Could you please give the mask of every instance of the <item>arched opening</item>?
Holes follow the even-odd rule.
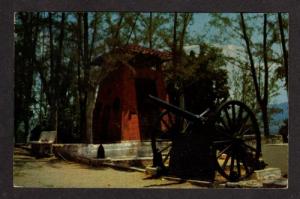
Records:
[[[116,114],[117,113],[120,111],[121,106],[121,102],[119,97],[116,97],[113,103],[113,110]]]
[[[95,143],[99,143],[100,135],[99,136],[100,128],[100,123],[101,119],[102,107],[103,106],[102,102],[97,102],[94,109],[93,116],[93,142]]]

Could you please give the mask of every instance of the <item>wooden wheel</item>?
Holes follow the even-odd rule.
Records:
[[[244,103],[237,101],[228,101],[220,106],[216,112],[215,124],[216,134],[213,144],[213,146],[216,151],[216,166],[218,171],[222,176],[231,181],[237,181],[249,177],[256,168],[259,161],[259,157],[261,152],[261,141],[259,129],[256,119],[253,113]]]
[[[151,138],[151,142],[153,154],[153,165],[154,167],[158,167],[162,170],[160,171],[164,174],[167,173],[169,165],[170,155],[172,146],[172,142],[175,135],[179,133],[184,134],[188,133],[189,125],[190,127],[189,122],[185,119],[174,114],[168,111],[164,110],[160,115],[157,121],[154,126],[155,126]]]

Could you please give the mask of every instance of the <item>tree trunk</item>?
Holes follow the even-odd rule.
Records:
[[[263,126],[264,130],[264,136],[267,137],[269,136],[269,120],[268,113],[268,109],[267,105],[263,103],[263,104],[260,105],[262,113]]]
[[[77,36],[78,55],[77,72],[77,82],[79,103],[80,113],[80,140],[86,139],[85,138],[85,129],[86,131],[85,124],[86,121],[85,116],[85,104],[84,102],[85,94],[83,90],[84,87],[83,82],[81,75],[81,69],[83,61],[83,56],[82,37],[82,15],[83,14],[79,13],[77,15],[77,31],[78,29]]]
[[[183,23],[181,32],[179,36],[179,48],[178,48],[176,56],[177,56],[176,63],[177,61],[177,67],[184,67],[182,66],[182,62],[184,47],[184,43],[187,27],[190,21],[191,17],[191,15],[189,14],[184,14],[183,17]],[[179,106],[184,109],[185,109],[185,97],[184,93],[181,93],[179,97]],[[184,92],[184,85],[181,85],[183,90]]]
[[[23,70],[22,71],[22,77],[24,86],[22,90],[23,94],[22,97],[24,116],[22,119],[24,123],[24,133],[26,137],[25,138],[28,136],[29,132],[29,119],[30,119],[29,115],[30,109],[29,104],[30,106],[29,98],[31,95],[31,90],[28,94],[29,89],[29,85],[31,88],[31,86],[28,81],[30,80],[29,71],[30,67],[29,66],[31,53],[30,52],[31,46],[28,45],[31,43],[31,32],[32,26],[31,28],[32,22],[31,23],[32,18],[32,14],[30,15],[27,13],[21,13],[21,18],[23,23],[24,31],[24,45],[22,51],[24,52],[22,53],[24,64],[20,66]]]
[[[175,70],[177,67],[177,13],[174,13],[174,18],[173,33],[173,43],[172,50],[173,58],[172,56],[173,66]]]
[[[96,39],[98,26],[99,22],[99,13],[95,13],[94,17],[93,26],[93,31],[94,29],[92,36],[92,40],[90,46],[89,60],[91,60],[93,56],[94,52],[94,47]]]
[[[85,70],[86,71],[88,72],[85,72],[85,77],[88,74],[89,68],[90,67],[89,62],[89,33],[88,29],[89,31],[88,22],[88,14],[86,11],[83,15],[84,25],[84,36],[83,40],[84,46],[84,57],[83,55]]]
[[[94,104],[92,103],[94,97],[89,95],[93,95],[94,91],[92,86],[90,84],[90,79],[89,74],[90,68],[89,51],[89,47],[88,43],[89,39],[88,24],[88,13],[85,12],[83,16],[84,28],[84,35],[83,39],[84,47],[84,54],[83,58],[84,62],[84,79],[85,95],[84,99],[85,109],[85,141],[88,143],[93,143],[92,125]]]
[[[97,94],[96,91],[97,89],[92,85],[88,85],[87,97],[86,104],[86,139],[87,143],[92,144],[93,142],[93,114],[95,106]]]
[[[23,38],[24,40],[21,51],[22,51],[22,57],[23,63],[19,66],[16,67],[16,72],[18,67],[21,69],[21,73],[17,73],[22,77],[17,77],[22,79],[22,85],[24,85],[20,88],[21,98],[21,104],[22,110],[24,114],[22,119],[21,119],[24,123],[24,127],[25,141],[29,141],[30,131],[30,120],[32,116],[31,114],[32,94],[33,78],[34,68],[36,65],[36,47],[39,28],[37,24],[35,24],[39,19],[39,13],[36,14],[32,13],[20,13],[20,15],[23,27]]]
[[[257,76],[255,67],[252,54],[250,47],[250,43],[249,39],[247,35],[245,22],[244,19],[243,13],[241,13],[241,26],[243,34],[243,38],[245,42],[248,56],[249,58],[251,73],[255,89],[256,94],[256,98],[259,103],[261,101],[261,97],[260,90],[258,84]]]
[[[269,85],[268,87],[269,81],[269,75],[268,58],[267,39],[267,14],[264,14],[264,19],[263,38],[263,50],[264,68],[264,96],[262,100],[264,102],[260,103],[260,104],[262,111],[262,116],[264,127],[264,134],[265,136],[269,136],[269,126],[268,107],[268,99]]]
[[[191,14],[184,14],[183,19],[183,25],[180,37],[179,44],[179,55],[180,59],[179,63],[181,62],[181,58],[183,53],[184,41],[186,33],[187,27],[191,19]]]
[[[285,37],[284,33],[282,17],[281,13],[278,13],[278,20],[280,32],[281,39],[281,43],[283,52],[284,62],[285,74],[286,84],[287,92],[288,90],[288,52],[286,48],[285,41]]]
[[[55,75],[55,80],[54,84],[55,90],[55,114],[55,125],[56,129],[54,130],[58,131],[58,121],[59,117],[58,112],[59,104],[63,104],[58,100],[62,98],[59,95],[60,91],[59,82],[59,76],[58,76],[61,72],[63,57],[63,53],[64,45],[63,40],[64,42],[65,28],[65,13],[63,12],[61,16],[60,28],[60,32],[58,42],[58,53],[56,58]],[[58,139],[61,138],[61,140],[64,140],[63,135],[60,135],[57,131],[58,135]]]
[[[149,48],[152,49],[152,12],[150,12],[149,21]]]
[[[63,46],[64,48],[63,44],[64,38],[65,20],[65,13],[63,12],[61,16],[60,30],[59,41],[58,53],[56,61],[56,71],[59,72],[59,70],[62,66],[61,65],[63,58]]]
[[[57,116],[56,97],[56,83],[57,79],[56,68],[54,64],[54,53],[53,36],[53,32],[52,28],[53,24],[52,14],[53,13],[49,12],[48,19],[49,25],[48,23],[49,35],[49,44],[50,50],[49,48],[50,54],[50,92],[49,97],[51,98],[47,100],[49,100],[50,110],[50,125],[52,129],[50,130],[57,130]]]
[[[124,14],[120,14],[120,17],[115,29],[114,30],[113,28],[114,32],[112,32],[112,47],[113,51],[117,46],[119,46],[121,42],[119,36],[122,23],[122,22],[124,18]]]
[[[126,46],[128,44],[131,38],[131,36],[133,33],[136,26],[136,24],[138,20],[139,14],[137,14],[133,25],[132,24],[131,30],[127,38]]]
[[[241,19],[241,27],[243,34],[243,38],[245,42],[246,46],[246,48],[250,63],[251,75],[253,80],[256,96],[256,98],[262,112],[263,121],[264,127],[264,134],[266,137],[269,136],[269,129],[267,108],[268,90],[264,90],[264,94],[267,93],[263,100],[262,98],[257,77],[255,66],[252,54],[250,47],[250,42],[247,33],[247,29],[244,18],[243,13],[240,13]],[[267,58],[266,54],[264,60],[265,64],[265,86],[264,89],[268,89],[268,79],[267,64],[266,60]],[[264,26],[264,52],[267,53],[265,47],[266,49],[266,29],[265,31],[266,25],[265,27],[266,19],[265,17]]]
[[[31,136],[30,129],[30,125],[29,123],[32,116],[30,113],[31,111],[30,105],[31,107],[32,102],[31,100],[32,96],[33,76],[34,70],[36,63],[36,47],[38,35],[38,26],[33,22],[36,21],[37,23],[39,17],[39,13],[37,13],[36,18],[35,20],[34,18],[34,14],[30,14],[31,18],[30,20],[29,37],[28,44],[29,44],[28,48],[25,48],[25,50],[28,50],[30,54],[29,57],[29,62],[30,66],[26,66],[28,67],[28,75],[29,75],[27,84],[25,105],[27,110],[25,126],[25,130],[27,138],[26,141],[30,141],[30,134]]]

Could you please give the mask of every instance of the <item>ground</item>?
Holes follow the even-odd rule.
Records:
[[[15,148],[14,152],[13,175],[13,182],[15,187],[54,188],[203,188],[203,187],[186,182],[182,182],[166,180],[162,178],[158,179],[150,179],[144,172],[118,170],[114,168],[106,167],[97,167],[97,168],[58,159],[54,157],[37,159],[31,156],[28,151],[21,148]]]

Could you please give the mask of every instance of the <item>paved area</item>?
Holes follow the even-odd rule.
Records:
[[[207,188],[207,183],[196,181],[183,181],[179,179],[170,178],[162,178],[156,179],[150,178],[145,173],[126,169],[127,170],[108,166],[94,167],[87,165],[66,161],[53,157],[37,159],[29,154],[28,150],[21,148],[14,148],[13,177],[13,182],[15,187],[36,188],[159,188],[189,188],[202,189]],[[256,180],[249,180],[232,183],[232,182],[224,183],[224,178],[217,174],[215,178],[215,182],[212,186],[216,188],[223,188],[227,187],[234,188],[287,188],[287,178],[270,179],[260,182]]]
[[[118,170],[110,167],[91,167],[76,163],[60,160],[54,157],[38,159],[31,156],[28,151],[21,148],[15,148],[14,152],[13,175],[13,182],[15,187],[53,188],[198,188],[206,188],[187,182],[181,182],[162,179],[149,179],[143,172]]]

